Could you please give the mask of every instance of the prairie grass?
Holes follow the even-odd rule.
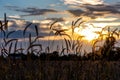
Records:
[[[31,33],[27,34],[29,35],[28,40],[28,45],[26,49],[24,49],[22,44],[22,42],[20,47],[18,47],[19,40],[18,39],[10,38],[9,39],[10,35],[15,33],[15,31],[9,31],[8,25],[8,21],[6,15],[5,13],[4,16],[4,22],[0,21],[0,29],[1,33],[0,35],[4,35],[3,36],[1,40],[0,49],[1,56],[0,57],[0,80],[35,80],[85,80],[119,80],[120,78],[120,64],[119,59],[120,61],[120,47],[115,47],[115,44],[117,44],[117,39],[119,39],[119,30],[117,29],[112,30],[108,27],[103,28],[100,32],[94,32],[100,35],[97,39],[93,40],[92,51],[93,52],[87,53],[88,52],[84,51],[84,55],[82,57],[81,52],[83,44],[83,40],[84,36],[80,35],[76,35],[74,31],[76,27],[81,27],[81,25],[85,22],[81,20],[83,19],[79,17],[76,21],[72,21],[71,27],[70,29],[58,29],[53,25],[58,23],[57,22],[57,21],[53,22],[50,26],[50,31],[51,29],[54,33],[55,37],[60,36],[63,40],[62,44],[62,48],[61,50],[59,45],[56,45],[58,49],[51,51],[51,50],[54,45],[53,46],[54,39],[52,42],[52,47],[48,45],[43,51],[43,46],[41,43],[37,43],[38,40],[39,42],[39,38],[43,38],[45,36],[40,36],[38,28],[35,24],[34,29],[36,36],[33,38]],[[26,39],[26,33],[29,27],[31,27],[32,23],[28,24],[23,31],[24,42]],[[103,41],[103,45],[97,45],[97,43]],[[106,31],[107,28],[107,32],[105,35],[102,31]],[[69,30],[72,32],[69,35],[67,32]],[[26,53],[23,52],[27,51],[26,52]],[[67,55],[64,54],[67,53]]]
[[[23,79],[25,80],[27,79],[32,80],[36,79],[41,80],[119,80],[120,76],[119,61],[113,62],[115,61],[109,61],[111,62],[105,61],[40,61],[38,60],[26,62],[25,61],[21,61],[17,60],[15,65],[12,61],[8,62],[2,61],[0,64],[0,79],[9,80],[19,80]]]
[[[38,40],[39,42],[39,38],[43,38],[45,36],[40,36],[39,31],[37,25],[34,25],[34,31],[36,35],[35,38],[34,36],[33,38],[31,33],[27,34],[26,33],[29,27],[31,27],[32,23],[28,24],[23,31],[23,37],[26,38],[26,35],[29,35],[28,39],[28,43],[29,43],[26,49],[22,49],[24,51],[26,51],[26,53],[34,54],[35,53],[40,55],[41,53],[41,51],[47,53],[51,53],[55,51],[54,49],[52,52],[52,48],[54,46],[57,46],[57,49],[56,49],[60,56],[62,55],[63,57],[66,53],[67,54],[69,55],[74,54],[75,56],[82,57],[81,54],[83,44],[83,40],[84,36],[83,35],[79,35],[74,32],[75,28],[79,27],[83,27],[80,25],[84,24],[85,21],[82,20],[82,18],[78,18],[76,21],[72,21],[71,28],[67,29],[62,29],[62,25],[60,29],[59,26],[57,26],[56,28],[55,24],[57,24],[57,21],[53,22],[50,26],[50,30],[54,32],[55,37],[58,36],[62,38],[60,39],[63,39],[61,44],[62,44],[61,50],[60,48],[59,50],[60,46],[59,45],[55,45],[53,40],[51,44],[52,46],[52,47],[49,45],[43,51],[43,47],[41,43],[37,43]],[[100,36],[97,39],[93,40],[92,52],[90,53],[84,53],[84,57],[88,58],[90,57],[95,60],[95,57],[97,57],[97,59],[117,60],[119,60],[119,47],[116,47],[114,46],[119,38],[119,30],[117,28],[113,30],[110,29],[110,27],[105,27],[100,31],[94,32]],[[15,31],[9,31],[8,25],[8,21],[5,13],[4,16],[4,21],[0,21],[0,25],[1,35],[3,34],[4,35],[2,41],[4,42],[1,44],[1,53],[4,54],[4,53],[8,55],[12,52],[15,54],[16,54],[16,51],[21,50],[18,47],[18,39],[13,39],[9,38],[10,35],[15,33]],[[99,45],[97,45],[98,42],[102,42],[100,41],[104,41],[103,46]],[[107,28],[107,33],[104,33],[104,30],[105,32]],[[71,33],[66,33],[69,31],[71,31]],[[91,25],[95,27],[93,24]],[[14,48],[14,49],[11,48],[15,47]],[[118,57],[117,58],[117,59],[114,58]],[[22,46],[20,47],[22,48]],[[99,56],[98,54],[99,52]],[[24,40],[25,42],[25,39]],[[112,57],[113,56],[115,57]]]

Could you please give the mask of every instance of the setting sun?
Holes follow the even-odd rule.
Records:
[[[74,31],[78,34],[82,35],[83,37],[84,35],[84,39],[88,41],[92,41],[94,39],[98,38],[98,34],[95,33],[96,29],[97,31],[100,30],[100,29],[93,28],[89,26],[83,29],[77,28],[76,27]]]

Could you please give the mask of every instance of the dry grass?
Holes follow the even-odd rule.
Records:
[[[40,60],[26,62],[20,61],[19,60],[15,62],[18,64],[15,64],[12,62],[7,63],[9,62],[2,61],[0,64],[0,79],[3,80],[3,79],[6,80],[35,80],[33,79],[38,80],[119,80],[120,76],[120,70],[119,65],[120,67],[120,63],[118,60],[118,62],[94,61],[38,61]]]
[[[50,25],[50,29],[54,32],[55,36],[60,36],[63,40],[65,42],[65,46],[62,45],[62,50],[58,52],[59,48],[59,45],[57,45],[57,51],[50,53],[51,49],[52,49],[49,44],[43,52],[43,47],[40,43],[36,43],[39,39],[43,37],[44,36],[39,36],[39,31],[37,26],[36,25],[34,26],[36,35],[34,39],[31,34],[30,32],[28,40],[29,46],[28,44],[27,49],[23,49],[22,46],[18,49],[18,39],[9,39],[10,35],[15,33],[15,31],[13,31],[9,32],[8,25],[8,21],[6,17],[6,14],[4,14],[4,22],[0,21],[0,27],[1,35],[4,35],[0,45],[1,54],[0,59],[0,80],[35,80],[85,80],[119,80],[120,78],[120,61],[119,63],[120,57],[120,48],[114,46],[116,43],[116,35],[118,39],[119,37],[119,30],[115,29],[111,31],[110,27],[107,27],[103,28],[100,32],[94,32],[100,35],[99,36],[98,39],[94,40],[93,43],[92,52],[88,54],[85,50],[84,56],[81,56],[81,50],[83,45],[82,42],[82,38],[85,36],[77,35],[74,32],[74,31],[76,27],[81,27],[79,26],[85,22],[81,20],[82,18],[77,19],[76,21],[72,21],[71,29],[70,29],[72,33],[71,34],[67,34],[68,29],[56,29],[54,25],[57,24],[57,20]],[[23,31],[23,35],[25,39],[26,33],[28,28],[33,24],[31,23],[27,25]],[[104,36],[106,36],[104,40],[103,46],[101,46],[97,45],[98,42],[103,40]],[[107,28],[108,28],[107,33],[108,34],[103,34],[103,31]],[[23,51],[27,51],[27,55],[24,55]],[[68,56],[64,55],[65,51],[68,53]],[[4,58],[3,55],[7,55],[9,57]],[[37,56],[33,53],[36,53],[40,56]],[[69,54],[74,52],[74,55]],[[98,55],[99,52],[102,55]],[[52,46],[54,46],[53,44],[52,42]],[[14,48],[13,50],[12,52],[12,48]],[[13,51],[13,55],[11,54]],[[9,56],[12,55],[12,57]],[[98,48],[100,49],[95,49]]]

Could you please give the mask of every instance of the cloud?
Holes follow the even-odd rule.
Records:
[[[85,11],[80,9],[72,10],[74,9],[70,10],[67,10],[68,12],[69,13],[76,17],[89,17],[93,19],[97,18],[99,16],[104,16],[104,13],[97,13],[89,11]]]
[[[114,21],[118,19],[119,18],[114,18],[110,17],[108,18],[96,18],[95,21]]]
[[[16,10],[17,11],[28,13],[28,15],[43,15],[47,13],[54,12],[58,12],[56,10],[50,9],[44,9],[32,8],[28,8],[24,9]],[[23,14],[23,16],[24,16],[24,15]]]
[[[115,14],[113,13],[117,14],[120,14],[120,3],[119,5],[117,4],[113,5],[109,5],[105,4],[107,5],[103,4],[101,5],[93,5],[85,6],[85,8],[89,11],[94,12],[92,11],[101,12],[107,12]]]
[[[78,5],[79,9],[78,8],[74,9],[67,10],[69,13],[77,17],[84,16],[90,17],[93,18],[102,17],[100,16],[104,17],[102,16],[107,16],[111,14],[114,15],[115,14],[120,15],[120,3],[116,3],[118,4],[107,4],[93,5],[87,5],[85,4],[81,6]]]
[[[9,31],[16,30],[14,31],[20,30],[24,30],[24,29],[27,25],[31,23],[31,22],[23,20],[17,20],[13,19],[15,20],[9,20],[8,24],[9,30]],[[30,25],[33,26],[35,25]]]
[[[52,7],[56,7],[56,4],[51,4],[48,6]]]
[[[11,6],[5,6],[7,9],[16,11],[21,12],[28,13],[24,15],[20,15],[22,16],[26,16],[37,15],[45,15],[43,14],[54,12],[52,13],[57,12],[59,11],[52,9],[43,9],[32,7],[23,8]]]
[[[18,20],[25,20],[20,17],[22,16],[16,15],[12,16],[7,16],[7,19],[11,20],[9,19]]]
[[[29,25],[31,23],[33,24],[31,25],[30,26],[27,30],[26,33],[26,37],[28,37],[31,32],[32,36],[32,37],[36,36],[35,28],[34,27],[35,25],[38,26],[39,35],[42,36],[49,36],[50,31],[49,26],[50,28],[50,22],[54,22],[51,20],[42,20],[44,21],[39,20],[41,21],[37,20],[39,21],[35,20],[37,21],[33,20],[36,22],[33,23],[28,21],[20,20],[9,20],[8,24],[9,30],[10,31],[17,31],[15,33],[10,36],[10,38],[23,38],[23,31],[27,25]],[[54,34],[50,35],[53,36],[53,35]]]
[[[10,10],[20,9],[19,8],[18,6],[11,5],[8,5],[4,6],[4,7]]]
[[[67,10],[67,11],[75,16],[79,16],[85,13],[84,11],[80,9],[75,9],[77,10]]]
[[[104,1],[102,0],[61,0],[64,1],[64,4],[71,4],[69,5],[73,4],[71,5],[76,5],[89,4],[94,5],[103,4]]]
[[[94,26],[101,27],[109,26],[114,28],[115,26],[115,28],[118,27],[119,29],[120,23],[120,22],[91,22]]]
[[[62,18],[47,18],[46,20],[58,21],[59,22],[66,21]]]
[[[10,18],[22,18],[18,15],[14,15],[16,16],[7,16]]]

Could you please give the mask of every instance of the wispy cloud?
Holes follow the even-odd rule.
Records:
[[[39,15],[43,15],[47,13],[49,13],[52,12],[50,13],[54,12],[52,13],[57,12],[59,11],[52,9],[42,9],[34,7],[21,8],[16,6],[17,7],[13,6],[5,6],[7,9],[16,11],[21,12],[27,13],[24,15],[20,15],[22,16],[26,16]]]
[[[107,12],[111,13],[120,14],[120,3],[119,5],[117,4],[112,5],[108,4],[104,4],[100,5],[91,5],[85,6],[83,7],[87,7],[85,8],[92,12],[94,11],[99,12]]]
[[[15,16],[7,16],[10,18],[22,18],[18,15],[13,15]]]
[[[20,9],[20,10],[16,10],[16,11],[21,11],[22,12],[28,13],[28,15],[43,15],[47,13],[50,13],[50,12],[58,12],[56,10],[53,10],[53,9],[38,9],[38,8],[26,8],[26,9]],[[24,15],[23,16],[24,16]],[[27,16],[27,15],[26,15]]]
[[[7,16],[7,19],[11,20],[9,19],[16,20],[25,20],[20,17],[22,16],[16,15],[10,15],[12,16]]]
[[[94,19],[100,16],[104,16],[106,12],[100,13],[96,13],[93,11],[94,12],[89,11],[85,11],[80,9],[74,9],[76,10],[72,9],[71,10],[67,10],[68,12],[69,13],[74,16],[76,17],[80,17],[84,16],[85,17],[89,17],[93,19]]]
[[[118,27],[119,29],[120,23],[120,22],[94,22],[92,23],[94,26],[101,27],[109,26],[112,27]]]
[[[57,21],[59,22],[66,21],[62,18],[47,18],[47,20]]]
[[[4,7],[10,10],[13,10],[21,8],[20,7],[12,5],[5,5]]]
[[[36,36],[35,30],[34,26],[37,25],[38,27],[39,35],[42,36],[49,36],[49,35],[50,31],[50,27],[49,29],[50,25],[50,23],[54,21],[55,20],[50,20],[46,19],[48,20],[41,20],[43,21],[39,20],[38,21],[36,20],[32,20],[35,22],[31,25],[30,26],[27,30],[26,32],[26,36],[27,38],[29,33],[30,34],[31,32],[32,36],[32,37]],[[24,29],[27,25],[31,23],[32,22],[21,20],[10,20],[8,23],[9,31],[16,31],[12,36],[11,34],[11,38],[23,38],[23,35],[22,34]],[[50,36],[54,36],[52,35],[50,35]]]
[[[89,4],[94,5],[103,4],[103,0],[61,0],[64,1],[64,4],[71,4],[76,5]]]
[[[27,24],[31,23],[29,22],[27,22],[23,20],[17,20],[13,19],[15,20],[9,20],[8,25],[9,29],[12,30],[23,30]]]
[[[118,4],[119,3],[115,4],[107,4],[93,5],[87,5],[85,4],[80,6],[78,5],[79,8],[67,10],[69,13],[77,17],[81,16],[85,16],[93,18],[96,18],[102,16],[107,16],[111,14],[113,15],[114,14],[120,15],[120,3]]]
[[[95,21],[114,21],[118,19],[119,18],[115,18],[109,17],[111,18],[96,18]]]
[[[80,16],[85,13],[84,11],[80,9],[75,9],[77,10],[67,10],[68,12],[75,16]]]

